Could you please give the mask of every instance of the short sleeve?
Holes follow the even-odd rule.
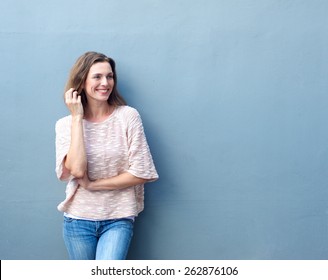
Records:
[[[134,108],[129,115],[128,122],[127,134],[129,149],[129,167],[128,172],[137,177],[153,181],[157,180],[159,176],[158,176],[148,144],[146,138],[141,118],[138,112]]]
[[[71,178],[61,178],[63,174],[63,161],[67,154],[69,150],[70,144],[70,127],[69,120],[67,117],[61,119],[57,121],[55,126],[56,138],[55,142],[56,148],[56,170],[55,168],[56,174],[58,179],[67,180]]]

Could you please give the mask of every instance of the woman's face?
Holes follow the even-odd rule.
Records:
[[[84,88],[88,101],[91,99],[97,101],[107,101],[113,89],[114,85],[114,81],[112,69],[108,62],[99,62],[92,65],[87,76],[85,83]]]

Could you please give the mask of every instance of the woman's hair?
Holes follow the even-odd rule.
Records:
[[[107,101],[111,105],[117,106],[126,105],[124,98],[120,95],[117,89],[117,76],[115,66],[115,61],[111,58],[101,53],[93,52],[87,52],[79,57],[73,66],[70,72],[68,80],[65,87],[65,92],[71,88],[73,88],[81,95],[81,99],[84,110],[87,103],[87,99],[86,94],[83,88],[88,74],[90,69],[95,63],[102,62],[108,62],[111,67],[113,72],[114,86],[112,91]]]

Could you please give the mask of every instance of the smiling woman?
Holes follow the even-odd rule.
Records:
[[[57,208],[64,213],[64,239],[70,259],[125,259],[133,233],[133,225],[136,217],[144,208],[144,184],[157,179],[158,177],[147,142],[140,116],[136,109],[127,106],[124,100],[118,92],[116,86],[117,80],[114,60],[102,54],[94,52],[88,52],[81,56],[72,68],[65,90],[65,102],[71,114],[61,119],[56,122],[56,171],[59,179],[68,181],[66,189],[66,198]]]
[[[90,68],[89,73],[85,82],[85,91],[88,97],[89,102],[96,102],[94,103],[100,102],[99,105],[103,101],[108,99],[110,94],[111,93],[115,83],[113,77],[113,73],[110,64],[106,62],[97,62]]]
[[[103,64],[108,66],[112,73],[107,73],[112,76],[113,82],[113,87],[107,102],[110,105],[118,106],[122,105],[126,105],[126,103],[122,96],[118,93],[117,86],[116,64],[113,59],[103,54],[94,52],[88,52],[80,56],[72,68],[65,88],[65,95],[69,89],[76,89],[78,96],[80,93],[83,107],[85,109],[88,101],[86,97],[85,85],[86,79],[92,77],[89,77],[91,73],[90,70],[98,64]],[[100,75],[104,73],[96,73],[96,70],[94,74]],[[98,77],[93,77],[96,79]],[[66,98],[66,95],[63,97]]]

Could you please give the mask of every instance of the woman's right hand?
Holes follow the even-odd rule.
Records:
[[[83,106],[81,100],[81,95],[78,95],[78,93],[74,88],[70,88],[65,94],[65,103],[69,110],[73,118],[74,117],[79,117],[77,116],[83,117],[84,112],[83,110]]]

